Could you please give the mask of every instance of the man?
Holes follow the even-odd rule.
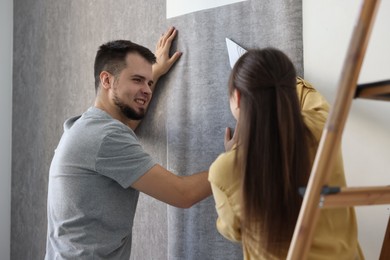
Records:
[[[139,191],[143,192],[161,201],[177,207],[187,208],[212,194],[207,178],[209,173],[203,172],[184,177],[175,175],[156,163],[151,156],[144,151],[133,132],[145,114],[158,78],[167,72],[180,56],[179,51],[169,57],[170,46],[178,31],[172,27],[160,38],[156,48],[156,56],[146,48],[128,41],[121,40],[110,42],[99,47],[95,60],[95,80],[96,96],[94,106],[90,108],[82,115],[68,119],[64,124],[64,133],[55,152],[50,169],[48,196],[48,228],[46,254],[46,259],[129,259],[131,251],[132,227]]]

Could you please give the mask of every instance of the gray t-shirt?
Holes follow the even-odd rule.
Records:
[[[50,168],[48,194],[48,228],[46,254],[45,259],[129,259],[131,248],[132,229],[134,216],[139,194],[137,190],[129,186],[155,165],[154,159],[142,149],[134,132],[128,127],[98,108],[91,107],[81,116],[70,118],[64,124],[64,133],[56,149]]]

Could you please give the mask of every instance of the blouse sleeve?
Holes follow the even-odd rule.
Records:
[[[325,98],[308,82],[298,77],[297,80],[297,92],[301,108],[301,112],[305,123],[317,141],[320,139],[322,132],[328,116],[329,110],[329,105]]]
[[[236,173],[232,164],[233,159],[234,161],[234,151],[220,155],[217,159],[211,166],[209,172],[209,178],[215,202],[215,205],[218,216],[216,225],[219,232],[226,238],[232,241],[241,241],[240,216],[240,204],[239,197],[240,183]]]
[[[224,192],[215,185],[211,184],[212,189],[216,205],[216,209],[218,217],[216,224],[219,233],[229,240],[237,242],[241,241],[241,237],[240,222],[238,218],[234,212],[228,198]]]
[[[324,117],[326,118],[328,114],[329,110],[329,105],[325,98],[309,83],[301,78],[297,77],[297,92],[301,107],[302,112],[305,113],[313,113],[320,114]]]

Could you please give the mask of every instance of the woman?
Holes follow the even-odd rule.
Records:
[[[299,187],[306,186],[320,138],[328,113],[328,104],[320,94],[306,82],[296,76],[295,68],[287,56],[279,50],[268,48],[260,50],[250,50],[239,59],[232,70],[229,82],[230,106],[232,114],[237,121],[236,131],[232,140],[225,136],[225,145],[234,142],[232,149],[219,156],[210,168],[209,177],[215,199],[218,216],[217,227],[220,233],[230,240],[242,242],[244,259],[286,259],[302,200],[298,192]],[[309,259],[363,259],[357,239],[356,217],[353,208],[322,209],[309,254]],[[341,156],[341,152],[328,183],[332,186],[346,186]]]

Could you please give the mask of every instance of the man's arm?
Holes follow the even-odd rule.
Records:
[[[180,208],[189,208],[194,204],[206,198],[212,194],[211,188],[208,179],[208,172],[202,172],[187,176],[177,176],[159,165],[156,165],[147,172],[130,186],[161,201]]]
[[[167,73],[175,62],[178,60],[182,53],[180,52],[176,52],[169,58],[169,54],[172,42],[175,38],[177,34],[177,30],[173,27],[170,27],[160,38],[158,42],[157,42],[155,54],[156,58],[156,63],[152,66],[153,79],[153,83],[150,87],[152,92],[153,92],[158,81],[160,77]],[[130,120],[129,127],[135,130],[138,126],[141,121],[139,120]]]

